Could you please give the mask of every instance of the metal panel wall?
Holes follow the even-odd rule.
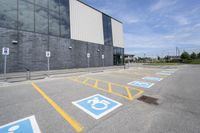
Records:
[[[102,13],[101,13],[86,5],[76,0],[70,0],[70,15],[71,33],[71,39],[79,40],[89,42],[101,44],[104,44],[103,27],[102,17]]]
[[[113,19],[112,20],[112,28],[113,40],[113,44],[115,47],[119,47],[124,48],[124,44],[123,29],[123,24],[122,24],[119,22]]]

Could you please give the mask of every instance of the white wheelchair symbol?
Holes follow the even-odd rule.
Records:
[[[88,100],[87,104],[88,102],[89,104],[92,103],[91,106],[94,110],[103,110],[107,109],[109,104],[111,103],[105,100],[101,100],[101,102],[98,97],[94,97],[92,100]],[[102,104],[102,106],[98,107],[97,108],[97,104]]]
[[[13,126],[8,129],[8,133],[13,133],[21,127],[18,125],[14,125],[16,126]]]
[[[136,84],[140,86],[148,86],[148,84],[147,83],[143,83],[137,82]]]

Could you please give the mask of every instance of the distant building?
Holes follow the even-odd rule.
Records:
[[[7,67],[9,72],[18,71],[24,71],[26,67],[33,71],[42,70],[47,70],[47,59],[45,55],[45,51],[51,51],[50,65],[50,69],[59,69],[74,68],[87,67],[88,65],[87,53],[90,53],[89,63],[90,67],[98,67],[103,66],[119,65],[123,64],[124,49],[123,30],[123,24],[119,21],[80,1],[76,0],[0,0],[0,50],[4,47],[10,47],[10,54],[8,57]],[[3,56],[0,54],[0,73],[3,73]],[[104,55],[104,64],[103,62],[102,55]]]
[[[169,60],[174,60],[181,59],[180,56],[168,56]]]
[[[131,54],[126,54],[124,55],[125,61],[126,62],[135,62],[136,60],[135,55]]]

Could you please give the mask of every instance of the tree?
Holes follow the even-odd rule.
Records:
[[[197,55],[197,59],[198,57],[200,60],[200,51]]]
[[[159,61],[161,59],[159,55],[157,58]]]
[[[184,51],[181,55],[181,59],[185,60],[186,58],[186,60],[190,59],[190,54],[189,56],[188,52]]]
[[[196,59],[197,57],[196,53],[195,54],[194,52],[190,55],[191,59]]]

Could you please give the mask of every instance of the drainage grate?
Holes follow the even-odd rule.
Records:
[[[142,101],[149,104],[159,105],[157,101],[158,101],[158,99],[153,97],[142,95],[144,96],[139,97],[138,100]]]

